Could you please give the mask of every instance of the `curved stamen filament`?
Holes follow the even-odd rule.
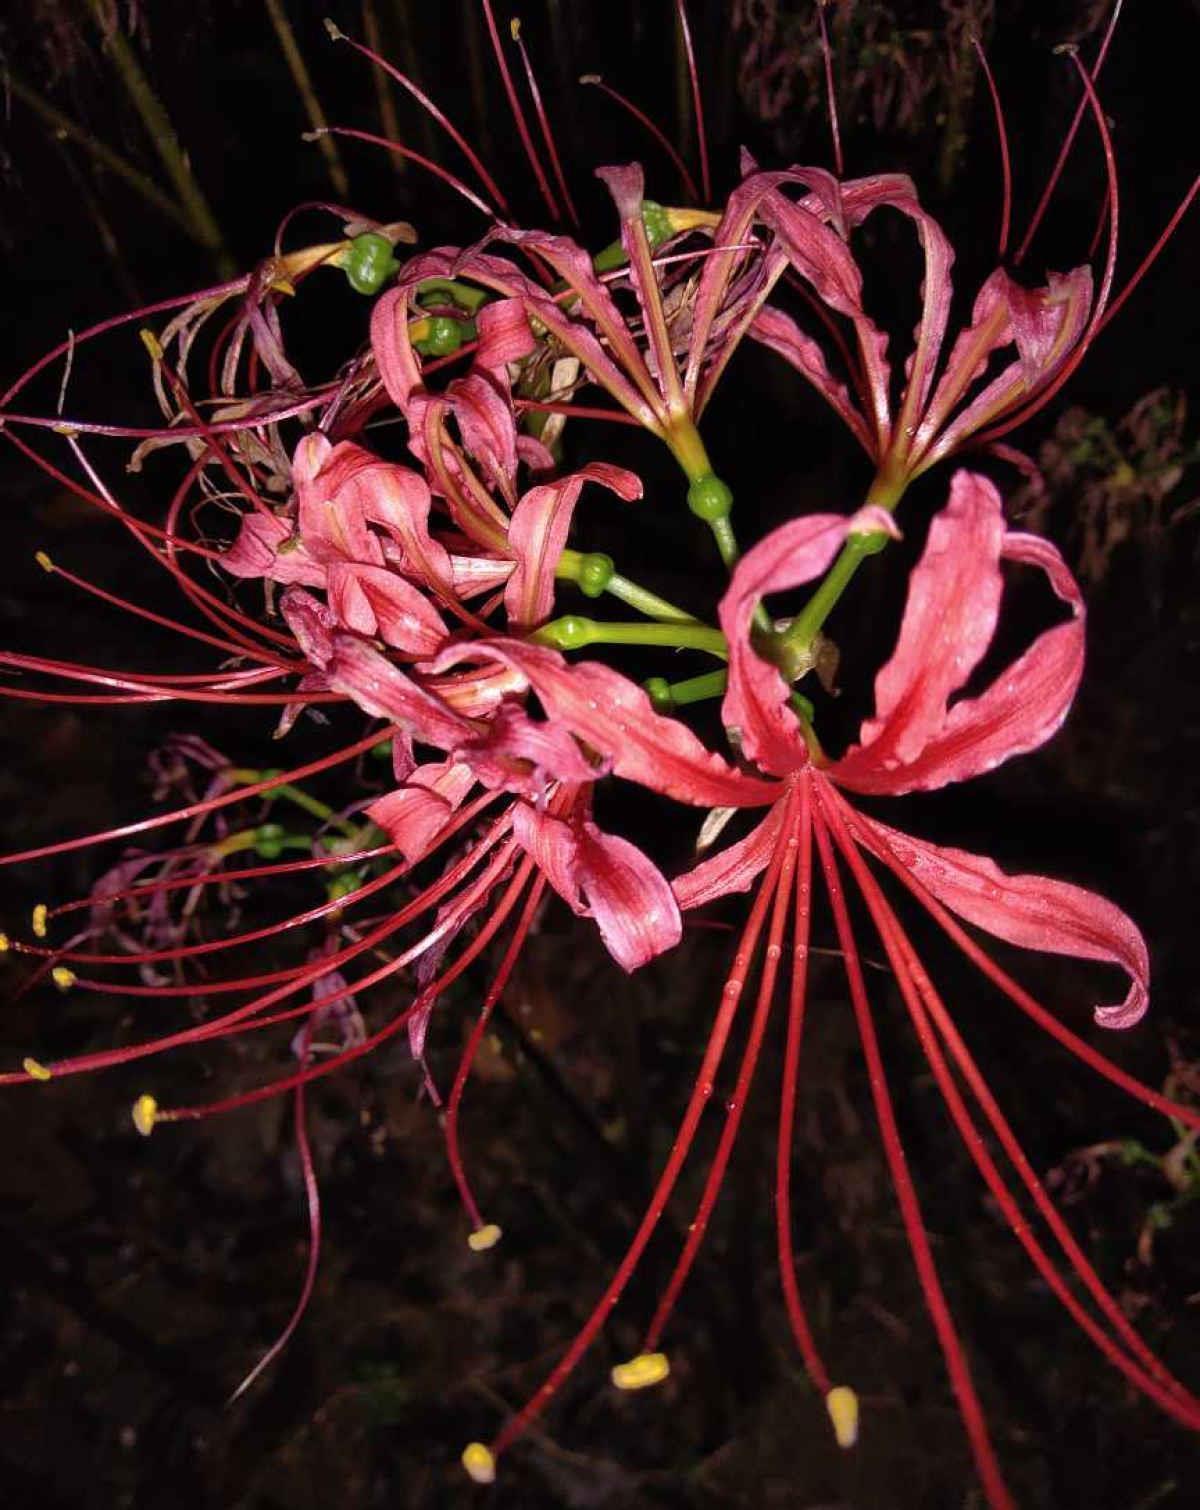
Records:
[[[984,1415],[934,1261],[928,1234],[909,1171],[877,1040],[853,931],[826,824],[818,807],[814,812],[817,845],[845,964],[846,976],[865,1060],[883,1148],[927,1310],[935,1328],[984,1491],[993,1510],[1015,1510],[1015,1504],[1003,1480],[988,1433]]]

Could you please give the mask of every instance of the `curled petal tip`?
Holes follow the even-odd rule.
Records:
[[[474,1252],[483,1252],[489,1250],[498,1244],[502,1236],[502,1229],[496,1223],[489,1223],[481,1226],[470,1233],[467,1240],[469,1249]]]
[[[1107,1029],[1127,1029],[1137,1024],[1145,1014],[1148,1007],[1148,991],[1140,981],[1135,981],[1124,1001],[1118,1004],[1095,1007],[1093,1016],[1098,1025]]]
[[[477,1484],[493,1484],[496,1476],[496,1463],[495,1456],[485,1444],[478,1442],[471,1442],[464,1449],[461,1455],[461,1462],[469,1477]]]
[[[859,1422],[859,1402],[856,1392],[848,1386],[838,1385],[828,1392],[825,1402],[839,1448],[846,1450],[855,1446],[858,1438]]]
[[[611,1379],[615,1387],[624,1391],[634,1391],[654,1386],[666,1379],[671,1371],[668,1356],[661,1352],[642,1353],[631,1359],[614,1367],[611,1372]]]

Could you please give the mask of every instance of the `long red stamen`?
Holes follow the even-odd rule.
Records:
[[[1114,319],[1156,260],[1172,236],[1200,190],[1200,174],[1192,183],[1164,228],[1125,285],[1120,293],[1113,298],[1095,328],[1096,335]]]
[[[543,141],[550,159],[557,186],[567,209],[570,221],[578,229],[580,222],[573,202],[571,198],[543,100],[526,46],[521,33],[520,22],[514,18],[510,23],[511,36],[520,55]]]
[[[1002,210],[997,249],[997,259],[1002,261],[1006,252],[1010,230],[1012,202],[1012,172],[1008,137],[1004,113],[998,89],[986,54],[978,37],[972,34],[971,40],[987,83],[992,104],[1001,163],[1002,181]]]
[[[684,0],[675,0],[676,13],[680,28],[690,82],[701,172],[701,181],[704,203],[709,205],[713,201],[706,129],[698,74],[690,26]]]
[[[827,106],[833,150],[836,176],[840,179],[845,176],[845,172],[836,99],[832,60],[832,52],[825,17],[825,7],[829,0],[816,0],[817,16],[823,65]]]
[[[775,1194],[777,1241],[780,1276],[789,1323],[808,1375],[818,1392],[827,1397],[833,1385],[815,1342],[797,1285],[791,1209],[792,1159],[801,1046],[805,1020],[811,910],[812,847],[811,786],[806,778],[801,789],[798,820],[800,843],[799,859],[795,879],[795,921],[787,1029],[778,1124],[776,1190]]]
[[[327,23],[335,40],[346,41],[356,51],[370,60],[405,89],[450,137],[463,153],[495,203],[507,216],[511,210],[503,193],[469,142],[427,94],[410,78],[395,67],[382,55]]]
[[[774,997],[788,905],[795,872],[800,841],[795,824],[795,798],[785,799],[781,834],[786,835],[783,844],[783,862],[778,872],[762,972],[755,1009],[732,1095],[725,1104],[725,1121],[711,1166],[679,1259],[653,1316],[643,1344],[643,1352],[654,1351],[697,1256],[726,1173],[753,1080]]]
[[[526,157],[530,164],[543,200],[552,219],[559,221],[561,214],[533,142],[503,49],[492,6],[491,0],[481,0],[485,21],[509,105]]]
[[[1006,1221],[1045,1281],[1075,1322],[1119,1370],[1174,1418],[1194,1429],[1200,1427],[1200,1402],[1170,1374],[1136,1332],[1076,1242],[1042,1184],[976,1066],[911,943],[844,828],[833,802],[828,813],[840,848],[859,885],[891,961],[915,1029],[956,1128]],[[990,1126],[1071,1265],[1118,1336],[1142,1366],[1132,1361],[1081,1306],[1036,1238],[988,1152],[951,1075],[932,1028],[940,1034]]]
[[[1019,266],[1027,253],[1063,171],[1088,106],[1088,99],[1086,93],[1077,108],[1049,178],[1036,207],[1032,218],[1014,258],[1014,266]],[[1093,81],[1099,78],[1122,8],[1123,0],[1117,0],[1104,34],[1091,75]]]
[[[421,153],[374,133],[357,128],[338,126],[325,127],[322,134],[327,133],[359,140],[382,148],[407,160],[413,161],[451,187],[490,220],[495,220],[494,208],[481,198],[460,178]],[[319,133],[311,132],[305,134],[311,137]]]
[[[486,1227],[465,1171],[459,1143],[459,1116],[463,1095],[477,1054],[495,1007],[505,989],[526,940],[547,885],[545,877],[539,873],[531,889],[511,939],[481,1006],[480,1012],[462,1053],[447,1102],[444,1127],[448,1161],[464,1207],[472,1224],[473,1232],[483,1231]],[[533,870],[533,862],[528,857],[522,864],[519,874],[524,884]]]
[[[867,1068],[869,1082],[884,1151],[927,1310],[935,1328],[983,1488],[993,1510],[1015,1510],[1015,1504],[1003,1480],[962,1345],[940,1281],[897,1123],[871,1014],[856,943],[827,828],[819,809],[814,812],[817,842],[825,881],[833,910],[838,939],[845,956],[846,976]]]
[[[562,1357],[526,1404],[504,1426],[489,1447],[496,1458],[537,1419],[589,1349],[632,1276],[666,1206],[689,1153],[704,1110],[713,1093],[714,1081],[745,987],[746,975],[755,952],[767,909],[773,895],[783,855],[781,849],[774,854],[766,877],[760,886],[739,943],[691,1095],[664,1168],[632,1242],[602,1296]]]
[[[684,160],[674,145],[656,123],[634,103],[607,83],[600,75],[589,74],[581,77],[579,82],[584,85],[590,85],[598,88],[634,117],[668,155],[681,177],[686,195],[694,202],[699,202],[700,194],[693,178]]]

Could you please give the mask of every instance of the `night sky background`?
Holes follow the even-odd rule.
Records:
[[[632,1234],[694,1075],[731,945],[728,931],[702,928],[629,982],[555,903],[525,953],[464,1112],[469,1165],[505,1240],[485,1261],[469,1253],[434,1111],[401,1038],[311,1096],[311,1131],[325,1202],[322,1265],[309,1311],[285,1356],[234,1406],[223,1402],[287,1321],[302,1279],[307,1228],[287,1105],[273,1104],[136,1139],[127,1114],[146,1069],[0,1092],[0,1500],[13,1506],[308,1510],[481,1504],[457,1457],[521,1404],[586,1316]],[[711,1130],[606,1338],[499,1474],[495,1507],[793,1507],[804,1510],[949,1510],[983,1503],[889,1187],[838,959],[818,957],[813,975],[794,1195],[800,1278],[829,1367],[864,1398],[862,1445],[839,1455],[786,1333],[774,1256],[772,1181],[782,1031],[772,1033],[721,1206],[667,1337],[672,1380],[644,1396],[616,1396],[606,1370],[634,1350],[677,1252],[716,1134]],[[1079,1032],[1152,1084],[1200,1098],[1195,896],[1200,860],[1200,607],[1196,599],[1200,416],[1195,414],[1200,218],[1194,213],[1064,392],[1017,438],[1052,482],[1040,505],[999,462],[980,463],[1085,579],[1089,667],[1069,724],[1047,747],[963,788],[877,809],[912,832],[1101,890],[1143,926],[1154,965],[1151,1015],[1120,1042],[1091,1027],[1090,1003],[1112,999],[1116,973],[997,948],[996,956]],[[223,244],[205,246],[96,156],[99,141],[169,196],[171,190],[84,0],[44,0],[0,19],[0,389],[69,330],[255,265],[293,204],[336,198],[264,7],[246,0],[116,3],[111,13],[182,142]],[[1006,1474],[1024,1507],[1184,1510],[1200,1483],[1197,1441],[1128,1389],[1056,1306],[976,1182],[884,971],[870,971],[874,1006],[926,1219]],[[1093,55],[1107,10],[1091,2],[842,1],[832,7],[848,174],[907,170],[956,245],[956,322],[994,263],[1001,183],[990,106],[963,39],[975,16],[1009,117],[1020,232],[1051,167],[1079,94],[1062,41]],[[1200,1172],[1173,1130],[1049,1043],[914,917],[914,936],[997,1094],[1105,1279],[1167,1363],[1200,1387]],[[653,198],[680,201],[671,163],[578,74],[603,73],[697,159],[668,0],[531,0],[521,15],[590,247],[616,232],[594,164],[640,158]],[[4,647],[128,668],[195,671],[199,652],[78,595],[34,564],[37,549],[136,600],[175,612],[174,594],[120,533],[21,457],[0,432],[0,614]],[[4,849],[24,849],[151,812],[147,756],[185,727],[245,764],[277,764],[268,718],[201,708],[86,710],[6,702],[0,748]],[[543,218],[473,5],[291,1],[285,8],[329,121],[382,130],[372,70],[321,28],[323,14],[359,37],[373,20],[386,53],[420,79],[478,146],[526,224]],[[735,183],[741,144],[766,165],[830,162],[810,5],[693,0],[717,199]],[[1196,173],[1197,0],[1130,0],[1100,85],[1121,166],[1121,283],[1151,244]],[[704,429],[710,452],[735,489],[744,541],[799,511],[855,506],[870,478],[864,459],[817,398],[768,353],[739,353]],[[573,543],[611,554],[671,599],[711,604],[721,580],[682,508],[677,479],[651,439],[619,429],[604,454],[643,473],[648,497],[637,513],[585,507]],[[894,636],[905,577],[947,485],[942,471],[904,499],[904,546],[873,562],[828,628],[842,651],[841,693],[818,709],[832,745],[852,738]],[[191,1006],[38,990],[4,1008],[3,1065],[82,1052],[192,1018]],[[351,207],[377,220],[411,220],[422,246],[473,240],[481,221],[439,184],[362,143],[340,143]],[[1032,281],[1085,260],[1104,193],[1102,159],[1087,125],[1023,274]],[[145,355],[133,328],[78,352],[66,412],[153,424]],[[203,1100],[279,1073],[287,1044],[245,1038],[156,1064],[153,1085],[163,1102]],[[287,330],[304,375],[325,375],[364,343],[370,305],[329,272]],[[907,225],[883,217],[865,235],[868,303],[904,350],[920,269]],[[115,851],[1,871],[0,926],[19,937],[35,903],[84,894]],[[630,792],[602,792],[598,817],[677,870],[688,861],[696,817]],[[152,518],[174,474],[163,460],[126,479],[127,441],[88,448],[133,510]],[[434,1078],[452,1075],[486,972],[449,992],[430,1031]],[[1016,584],[1003,642],[1011,654],[1054,617],[1053,605]],[[409,98],[391,93],[405,142],[463,171]],[[295,762],[333,746],[329,730],[301,725],[286,752]],[[21,396],[21,412],[53,411],[58,370]],[[312,213],[291,243],[336,238],[338,220]],[[307,899],[248,899],[247,923]],[[818,908],[815,943],[832,944],[832,920]]]

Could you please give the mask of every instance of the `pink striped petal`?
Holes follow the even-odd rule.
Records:
[[[642,483],[635,473],[607,463],[589,463],[576,472],[554,482],[533,487],[524,494],[513,513],[508,535],[508,544],[517,562],[505,589],[505,606],[511,625],[523,627],[534,626],[548,618],[553,609],[555,571],[566,542],[574,509],[586,481],[602,484],[627,502],[642,496]]]
[[[478,341],[475,362],[483,368],[503,369],[511,362],[521,360],[537,349],[537,342],[530,328],[527,316],[520,300],[513,297],[489,302],[481,307],[476,318]]]
[[[517,464],[517,439],[515,419],[510,398],[500,392],[494,382],[483,371],[472,371],[450,383],[446,391],[465,451],[480,465],[491,484],[507,496],[514,486]]]
[[[876,679],[876,717],[864,724],[860,742],[829,770],[838,783],[857,791],[890,795],[938,787],[989,771],[1011,757],[1039,747],[1057,731],[1070,708],[1082,674],[1084,659],[1084,606],[1078,586],[1054,545],[1035,536],[1003,531],[999,495],[988,480],[961,471],[953,478],[951,503],[932,525],[926,552],[910,580],[909,599],[895,654]],[[994,631],[1001,587],[1000,562],[1007,560],[1041,568],[1056,596],[1071,608],[1072,619],[1045,632],[981,694],[948,706],[949,695],[960,689],[986,650]]]
[[[443,620],[425,594],[402,577],[385,568],[347,563],[332,563],[328,569],[328,593],[330,605],[342,625],[357,633],[378,639],[414,658],[428,658],[437,652],[448,638]]]
[[[577,914],[593,916],[610,955],[629,972],[680,942],[682,926],[678,907],[667,880],[647,856],[628,841],[604,833],[587,819],[571,823],[550,816],[522,803],[513,808],[513,834],[536,862],[551,885]]]
[[[1123,1003],[1094,1008],[1095,1021],[1105,1028],[1128,1028],[1140,1020],[1148,1004],[1149,962],[1144,937],[1129,917],[1105,899],[1078,886],[1037,876],[1009,876],[987,858],[915,839],[846,808],[858,839],[883,859],[890,858],[954,914],[1002,940],[1027,949],[1116,964],[1130,977],[1130,986]]]
[[[369,804],[365,810],[368,817],[388,834],[407,861],[413,865],[427,853],[432,843],[475,783],[475,776],[467,766],[453,761],[420,764],[411,774],[405,785]]]
[[[690,910],[733,893],[746,891],[769,864],[778,842],[781,809],[778,804],[771,808],[766,818],[747,835],[675,879],[671,886],[681,909]]]
[[[533,799],[540,799],[551,780],[587,785],[606,770],[590,763],[568,729],[560,724],[532,719],[520,706],[507,701],[495,709],[482,731],[453,748],[454,758],[467,765],[485,787],[518,792]]]
[[[470,658],[498,662],[520,673],[537,694],[551,721],[559,721],[605,760],[614,774],[682,802],[700,806],[755,806],[773,801],[780,794],[777,785],[741,774],[708,749],[682,722],[656,713],[643,689],[612,669],[592,661],[570,664],[554,649],[516,640],[494,640],[449,647],[431,664],[437,673]]]
[[[283,585],[325,586],[325,567],[312,559],[287,519],[259,512],[243,516],[237,537],[222,555],[221,567],[237,578],[267,579]]]
[[[729,647],[729,676],[722,714],[726,726],[737,731],[744,755],[773,775],[786,775],[808,764],[809,754],[799,725],[788,705],[790,690],[778,668],[759,656],[751,643],[750,626],[755,607],[766,595],[810,582],[825,571],[850,533],[898,532],[889,514],[872,505],[851,516],[816,514],[794,519],[766,536],[738,562],[720,607],[720,623]]]

